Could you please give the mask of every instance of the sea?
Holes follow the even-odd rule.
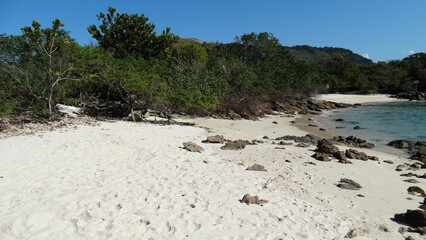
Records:
[[[334,135],[348,136],[352,135],[369,141],[375,144],[378,149],[386,152],[397,153],[395,149],[392,149],[386,145],[393,140],[402,139],[412,141],[426,141],[426,101],[406,101],[402,102],[379,103],[350,108],[327,111],[315,118],[315,121]],[[336,119],[342,119],[345,121],[336,121]],[[354,129],[357,125],[361,129]],[[401,155],[401,150],[398,154]]]

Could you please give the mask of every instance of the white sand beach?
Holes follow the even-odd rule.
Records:
[[[412,160],[372,150],[358,149],[378,157],[379,161],[352,160],[353,164],[341,164],[334,160],[325,163],[311,158],[315,145],[305,149],[294,145],[280,146],[273,144],[275,138],[286,135],[302,136],[308,133],[289,123],[299,117],[279,114],[265,117],[258,121],[241,120],[235,121],[207,118],[181,119],[177,121],[194,123],[196,126],[165,125],[127,122],[100,122],[98,126],[81,125],[76,128],[64,128],[32,135],[14,136],[0,139],[0,239],[295,239],[343,239],[352,229],[363,229],[355,239],[380,239],[399,240],[411,235],[414,239],[423,239],[418,233],[399,233],[398,228],[404,226],[391,220],[396,213],[402,213],[409,209],[417,209],[423,198],[407,194],[407,188],[413,184],[405,182],[394,169],[399,164],[412,163]],[[217,134],[224,135],[226,139],[263,140],[260,144],[247,146],[241,150],[221,150],[222,144],[201,143],[208,136]],[[359,103],[392,100],[383,95],[367,98],[363,96],[329,95],[320,98],[336,102]],[[335,187],[341,178],[349,178],[361,184],[361,190],[346,190]],[[254,204],[247,205],[238,201],[247,193],[270,201],[262,206]],[[182,148],[182,142],[191,141],[203,147],[204,151],[200,153],[190,152]],[[266,172],[244,170],[255,163],[265,166]],[[425,179],[416,179],[422,182],[418,186],[425,186]],[[387,164],[383,160],[391,160],[395,164]],[[348,147],[338,146],[342,150]]]

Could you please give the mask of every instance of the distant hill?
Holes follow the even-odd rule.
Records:
[[[342,55],[347,58],[354,63],[363,64],[371,64],[373,63],[371,59],[368,59],[358,54],[354,53],[350,50],[342,48],[328,47],[314,47],[306,45],[300,45],[296,46],[290,47],[285,47],[297,60],[316,63],[323,63],[325,62],[334,55],[338,54]],[[188,42],[200,45],[203,45],[204,41],[194,38],[180,38],[178,42]]]
[[[181,38],[177,41],[182,42],[187,42],[196,44],[201,45],[203,45],[204,41],[198,40],[200,39],[192,38]]]
[[[346,57],[351,61],[355,63],[364,64],[369,64],[373,63],[371,59],[368,59],[358,54],[354,53],[350,50],[342,48],[326,47],[313,47],[306,45],[298,45],[300,46],[286,47],[293,56],[297,59],[302,61],[320,63],[324,62],[331,57],[336,54],[342,55]]]

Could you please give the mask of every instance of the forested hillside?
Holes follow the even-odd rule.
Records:
[[[126,115],[133,109],[150,108],[180,113],[205,114],[234,111],[256,114],[262,111],[262,107],[273,101],[279,101],[289,96],[304,96],[321,92],[365,91],[391,93],[415,90],[414,80],[419,80],[418,90],[424,91],[426,87],[426,54],[419,53],[402,60],[374,63],[345,49],[300,46],[291,48],[281,45],[279,40],[270,33],[250,33],[237,37],[233,43],[204,43],[195,39],[187,39],[183,41],[168,28],[159,32],[155,26],[143,15],[120,13],[109,7],[108,12],[98,14],[99,23],[89,26],[88,30],[97,41],[97,45],[80,46],[66,30],[66,26],[57,19],[53,21],[52,26],[42,26],[35,20],[30,27],[22,27],[22,35],[0,35],[0,115],[4,116],[13,113],[31,112],[43,117],[55,116],[54,105],[60,103],[84,107],[89,114]]]

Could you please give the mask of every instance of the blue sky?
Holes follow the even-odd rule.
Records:
[[[308,45],[320,47],[326,46],[347,48],[359,54],[366,54],[374,61],[383,61],[403,58],[414,52],[426,52],[426,0],[266,0],[262,1],[246,0],[217,0],[213,1],[193,0],[166,1],[161,0],[78,0],[60,1],[56,0],[0,0],[0,33],[15,34],[20,34],[20,28],[31,25],[32,20],[37,20],[45,27],[50,27],[52,21],[56,18],[60,18],[65,25],[65,29],[81,44],[88,44],[94,41],[87,31],[87,27],[92,24],[99,24],[96,15],[100,12],[106,12],[108,5],[116,8],[118,12],[144,14],[157,26],[157,31],[161,32],[165,27],[171,27],[172,32],[182,37],[194,37],[204,41],[232,42],[236,36],[253,32],[269,32],[279,39],[283,45],[289,46],[298,45]]]

